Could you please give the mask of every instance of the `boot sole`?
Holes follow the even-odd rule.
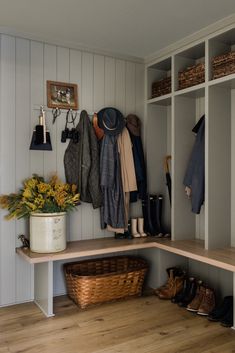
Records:
[[[196,309],[186,308],[188,311],[193,312],[197,312],[199,310]]]
[[[204,316],[208,316],[210,314],[206,313],[197,312],[198,315]]]

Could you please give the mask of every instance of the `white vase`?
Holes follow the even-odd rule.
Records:
[[[51,253],[63,251],[66,247],[66,215],[65,211],[60,213],[32,213],[30,216],[30,247],[31,251],[39,253]]]

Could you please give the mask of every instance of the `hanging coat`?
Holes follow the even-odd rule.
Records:
[[[138,199],[138,196],[140,200],[146,199],[147,193],[147,184],[146,169],[143,149],[141,137],[141,120],[134,114],[130,114],[126,117],[127,121],[127,128],[129,132],[132,144],[133,155],[134,161],[136,178],[137,182],[137,187],[138,191],[134,191],[130,193],[130,201],[135,203]]]
[[[139,199],[145,199],[147,194],[147,183],[146,170],[144,156],[143,148],[141,138],[140,136],[136,136],[134,135],[129,131],[132,143],[133,149],[133,154],[135,169],[137,183],[137,187],[138,191],[131,192],[130,194],[130,198],[131,202],[135,202]]]
[[[79,135],[79,139],[78,143],[75,143],[71,140],[65,152],[64,159],[65,173],[67,183],[78,185],[77,186],[81,201],[91,203],[93,204],[93,208],[99,208],[102,204],[102,195],[100,187],[99,162],[99,149],[97,139],[89,118],[87,113],[84,109],[81,113],[79,122],[76,128]]]
[[[191,189],[191,193],[192,211],[194,213],[199,214],[202,205],[204,201],[205,193],[205,116],[203,116],[192,131],[197,132],[196,139],[193,148],[188,166],[185,175],[183,183],[187,187]]]
[[[100,163],[100,167],[101,179],[100,179],[103,196],[103,205],[101,208],[101,228],[104,229],[109,225],[113,228],[125,228],[124,196],[121,178],[121,171],[120,160],[118,150],[117,139],[117,135],[104,135],[101,145]]]

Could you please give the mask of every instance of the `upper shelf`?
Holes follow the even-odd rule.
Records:
[[[149,98],[147,102],[148,104],[161,105],[166,106],[171,105],[171,102],[172,94],[165,94],[167,95],[162,95],[162,96],[150,99]]]
[[[231,74],[220,78],[209,81],[209,86],[215,86],[217,85],[222,87],[235,88],[235,74]]]
[[[175,96],[179,96],[182,95],[187,97],[191,97],[195,98],[202,97],[205,95],[205,83],[203,83],[190,87],[180,90],[176,91],[174,94]]]

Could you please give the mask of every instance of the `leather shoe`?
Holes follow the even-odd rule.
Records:
[[[210,312],[214,309],[215,305],[215,295],[213,290],[209,288],[206,288],[206,290],[201,303],[198,309],[197,314],[199,315],[208,316]]]
[[[176,303],[174,304],[181,302],[184,298],[185,297],[188,290],[189,284],[189,280],[188,278],[184,278],[183,286],[182,291],[179,292],[176,296],[171,299],[172,303]]]
[[[233,325],[233,307],[230,308],[230,309],[220,322],[221,322],[221,325],[225,327],[232,327]]]
[[[197,286],[197,285],[196,281],[194,277],[190,277],[188,283],[188,287],[184,297],[182,299],[178,304],[180,307],[187,307],[187,306],[194,298],[196,294]]]
[[[194,298],[187,306],[187,310],[193,312],[198,312],[199,309],[201,305],[203,300],[206,293],[206,289],[204,285],[203,287],[202,281],[198,281],[197,285],[197,289],[196,294]]]
[[[229,311],[233,311],[233,296],[228,296],[224,297],[223,301],[220,306],[216,307],[213,311],[211,311],[208,317],[208,320],[212,321],[217,322],[223,319],[223,318]]]

